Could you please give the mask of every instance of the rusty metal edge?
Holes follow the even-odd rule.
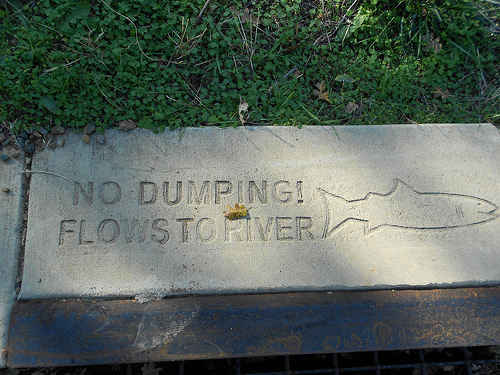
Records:
[[[500,287],[422,290],[394,290],[351,292],[322,292],[252,295],[183,297],[167,299],[140,304],[132,300],[101,301],[81,300],[39,300],[17,301],[13,309],[8,352],[8,366],[12,368],[123,363],[294,354],[463,346],[500,345]]]

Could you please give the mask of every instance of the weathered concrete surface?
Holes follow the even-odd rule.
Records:
[[[6,162],[0,161],[0,220],[1,224],[0,229],[0,351],[0,368],[5,366],[6,362],[6,350],[11,310],[16,297],[15,288],[18,269],[20,247],[21,243],[22,213],[24,203],[22,178],[23,164],[17,160],[11,159]]]
[[[21,298],[38,298],[81,296],[136,296],[145,300],[151,294],[219,293],[330,289],[389,288],[411,286],[485,285],[500,283],[500,196],[500,134],[492,125],[419,125],[337,127],[338,139],[332,127],[281,128],[277,127],[252,127],[232,129],[203,128],[187,129],[183,134],[168,132],[159,135],[139,130],[127,133],[116,131],[106,132],[107,142],[103,145],[92,139],[88,146],[77,135],[65,135],[67,146],[54,150],[48,149],[35,156],[32,175],[24,274]],[[250,210],[247,217],[229,222],[223,215],[225,205],[244,204]]]

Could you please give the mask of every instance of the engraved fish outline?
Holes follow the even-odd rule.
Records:
[[[437,192],[418,192],[409,185],[396,178],[394,187],[386,194],[371,192],[367,193],[363,199],[348,200],[319,188],[317,189],[323,194],[326,211],[326,217],[323,238],[327,238],[337,229],[349,220],[364,221],[367,226],[367,235],[384,226],[406,229],[428,230],[447,229],[469,226],[488,222],[499,217],[498,206],[487,200],[469,195]],[[435,211],[440,211],[439,215],[432,214]]]

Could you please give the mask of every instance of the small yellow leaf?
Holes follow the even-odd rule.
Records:
[[[223,212],[224,216],[228,218],[230,220],[232,220],[246,216],[249,213],[244,205],[240,205],[236,202],[235,205],[234,209],[229,205],[226,206],[226,210],[224,211]]]
[[[313,90],[314,94],[321,100],[324,100],[330,103],[329,94],[327,90],[326,92],[326,86],[325,88],[324,82],[319,83],[319,81],[316,85],[316,88],[317,86],[318,90]]]

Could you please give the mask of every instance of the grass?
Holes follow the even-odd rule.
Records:
[[[349,124],[448,123],[491,122],[500,127],[500,0],[413,0],[401,1],[379,0],[259,0],[243,5],[241,1],[211,0],[203,13],[206,0],[96,0],[82,1],[60,0],[0,0],[0,122],[14,132],[62,125],[80,130],[91,122],[101,131],[131,118],[140,126],[157,131],[193,126],[279,125],[301,126],[307,124],[338,125]],[[85,373],[88,368],[74,369],[0,370],[6,373],[36,374]],[[102,373],[132,373],[132,365],[107,366]],[[133,373],[144,373],[148,366],[141,363]],[[490,369],[483,365],[482,373],[489,374]],[[90,367],[89,372],[100,373]]]
[[[0,120],[14,132],[62,125],[79,129],[92,122],[101,131],[125,120],[134,120],[141,127],[160,131],[188,126],[286,125],[301,126],[307,124],[338,125],[347,124],[447,123],[490,122],[500,126],[500,1],[410,0],[397,2],[388,0],[258,0],[243,6],[241,1],[220,0],[128,1],[97,0],[85,1],[51,0],[24,1],[4,0],[0,2],[0,79],[1,87]]]

